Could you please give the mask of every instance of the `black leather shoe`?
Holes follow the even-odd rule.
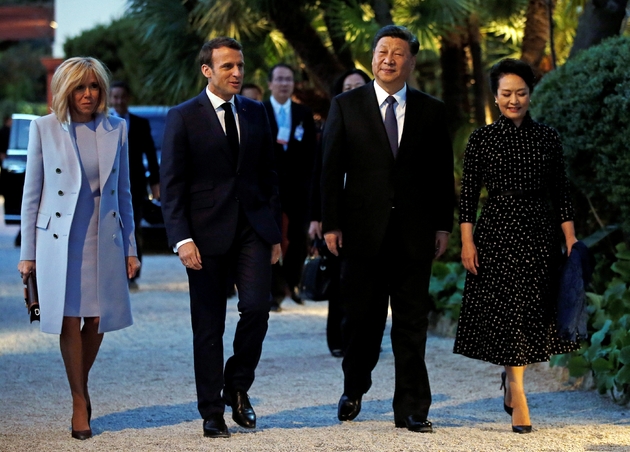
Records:
[[[343,358],[344,356],[344,351],[341,349],[333,349],[329,351],[333,357],[339,358]]]
[[[229,438],[230,434],[226,425],[222,414],[217,414],[205,419],[204,418],[203,427],[204,437],[219,438]]]
[[[515,433],[524,434],[533,432],[532,431],[532,426],[530,425],[525,425],[517,426],[513,425],[512,427],[512,431]]]
[[[341,421],[350,421],[356,418],[360,412],[361,408],[361,397],[356,399],[352,399],[347,396],[343,394],[340,399],[338,405],[338,419]]]
[[[92,431],[93,430],[90,429],[86,430],[79,431],[75,430],[72,430],[71,433],[72,438],[80,440],[86,440],[90,438],[92,438]]]
[[[249,400],[248,394],[244,391],[236,391],[229,394],[229,398],[226,398],[226,404],[232,407],[232,419],[239,425],[245,428],[252,429],[256,427],[256,416],[252,406]]]
[[[395,426],[398,428],[406,428],[411,431],[415,432],[426,433],[432,433],[433,431],[431,422],[427,420],[422,418],[418,415],[410,415],[401,420],[395,420]]]
[[[513,412],[513,408],[509,406],[505,403],[506,393],[507,393],[506,378],[506,373],[504,370],[501,375],[501,383],[500,390],[501,388],[504,392],[503,404],[504,410],[508,415],[512,416]]]

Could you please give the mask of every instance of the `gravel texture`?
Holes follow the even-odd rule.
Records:
[[[232,436],[228,439],[205,439],[196,406],[187,284],[184,270],[174,255],[146,255],[139,291],[131,295],[135,324],[130,328],[107,334],[91,375],[90,385],[93,410],[93,439],[81,442],[70,438],[70,396],[56,336],[40,333],[37,324],[29,324],[22,299],[17,264],[19,253],[12,245],[17,228],[0,226],[0,451],[353,451],[630,451],[629,408],[616,405],[607,397],[563,383],[562,372],[542,364],[530,366],[525,378],[534,430],[530,435],[512,434],[509,417],[503,411],[498,367],[452,354],[453,339],[430,335],[427,345],[427,360],[434,397],[430,418],[434,425],[434,434],[420,434],[394,428],[391,404],[394,384],[393,356],[387,327],[380,362],[373,373],[373,388],[364,396],[362,412],[354,422],[339,423],[335,409],[342,390],[341,361],[329,355],[325,339],[326,303],[309,302],[301,307],[285,299],[282,313],[272,313],[264,351],[250,395],[258,417],[258,427],[250,432],[233,423],[229,407],[225,417]],[[228,308],[225,347],[228,354],[238,314],[234,298]]]

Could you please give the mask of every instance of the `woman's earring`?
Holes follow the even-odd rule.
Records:
[[[494,105],[498,107],[498,103],[497,100],[495,100]]]

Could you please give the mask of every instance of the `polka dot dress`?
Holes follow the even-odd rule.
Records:
[[[509,119],[502,116],[494,123],[478,129],[471,135],[465,152],[460,209],[460,223],[475,223],[481,186],[485,183],[489,196],[474,230],[474,239],[479,259],[478,275],[467,274],[454,352],[500,365],[517,366],[546,361],[554,354],[567,353],[580,347],[577,343],[561,341],[556,338],[555,315],[555,297],[552,290],[553,278],[560,257],[559,224],[573,219],[573,210],[570,199],[568,181],[565,174],[561,142],[555,130],[533,121],[528,113],[519,128]]]

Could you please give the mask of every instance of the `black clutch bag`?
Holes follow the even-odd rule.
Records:
[[[321,240],[315,240],[311,252],[304,262],[299,288],[300,297],[312,301],[323,301],[329,299],[332,283],[332,272],[334,269],[330,261],[331,257],[328,254],[325,243]]]
[[[38,297],[37,284],[36,277],[34,271],[28,275],[27,280],[24,287],[24,298],[28,313],[30,317],[30,322],[36,321],[40,321],[40,307]]]

